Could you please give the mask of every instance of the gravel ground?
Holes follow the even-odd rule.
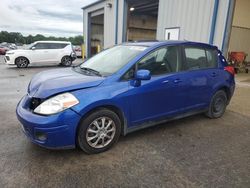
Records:
[[[21,130],[20,123],[16,120],[15,109],[16,105],[25,92],[30,79],[36,73],[47,69],[56,68],[56,66],[46,67],[40,67],[36,66],[25,69],[19,69],[7,66],[0,62],[0,138],[0,187],[172,187],[246,187],[250,187],[250,74],[243,74],[237,75],[237,85],[235,94],[223,118],[212,120],[208,119],[202,115],[198,115],[160,125],[133,133],[121,138],[114,148],[108,151],[97,155],[88,155],[78,150],[48,150],[32,144],[24,135]]]

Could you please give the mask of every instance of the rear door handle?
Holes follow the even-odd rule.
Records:
[[[164,84],[165,83],[169,83],[169,80],[164,80],[162,83]]]
[[[183,82],[179,79],[175,79],[173,82],[177,84],[178,83]]]
[[[215,72],[211,73],[212,78],[213,77],[216,77],[218,75],[216,74],[218,73]]]

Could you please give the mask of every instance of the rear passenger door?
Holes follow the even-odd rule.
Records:
[[[69,44],[61,43],[51,43],[49,47],[50,61],[53,62],[57,62],[59,61],[60,63],[62,56],[63,52],[64,54],[64,48]]]
[[[184,64],[186,72],[184,76],[187,81],[188,86],[189,90],[186,94],[187,102],[187,109],[197,109],[201,108],[202,109],[208,105],[212,94],[213,89],[212,89],[218,77],[217,60],[216,62],[217,57],[216,54],[215,49],[205,48],[193,45],[187,45],[183,47]]]

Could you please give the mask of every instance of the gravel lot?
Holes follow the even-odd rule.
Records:
[[[46,69],[57,68],[57,66],[41,67],[36,66],[25,69],[19,69],[5,65],[0,57],[0,138],[0,187],[172,187],[250,187],[250,74],[243,74],[237,75],[237,86],[235,94],[225,114],[221,119],[211,120],[202,115],[198,115],[175,121],[133,133],[121,138],[117,145],[109,151],[98,155],[88,155],[78,150],[48,150],[32,144],[24,135],[15,114],[15,108],[21,97],[25,94],[29,81],[34,74]]]

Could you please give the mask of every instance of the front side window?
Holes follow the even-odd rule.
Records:
[[[38,43],[34,45],[35,49],[39,49],[37,50],[42,49],[49,49],[49,44],[45,43]]]
[[[148,55],[138,62],[138,70],[143,69],[149,70],[151,73],[151,75],[158,75],[170,73],[175,72],[177,72],[181,70],[181,60],[179,51],[177,46],[167,46],[169,47],[164,47],[156,50]]]
[[[185,52],[186,62],[186,69],[189,70],[194,70],[208,68],[216,67],[217,63],[217,58],[215,50],[206,49],[202,48],[192,47],[185,47],[184,52]]]

